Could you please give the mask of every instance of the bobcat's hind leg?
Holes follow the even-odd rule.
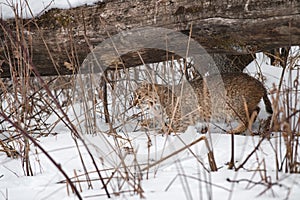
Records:
[[[260,107],[257,106],[255,110],[251,113],[250,118],[248,124],[248,128],[250,132],[251,134],[252,132],[252,126],[254,122],[255,122],[258,115],[260,111]]]
[[[239,124],[235,129],[227,131],[228,133],[233,134],[240,134],[244,132],[248,129],[252,134],[252,126],[255,121],[257,117],[259,112],[260,112],[260,108],[257,106],[254,111],[252,111],[249,117],[245,117],[244,119],[240,119],[239,122],[240,122]]]

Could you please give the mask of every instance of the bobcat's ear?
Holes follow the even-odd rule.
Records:
[[[143,88],[147,88],[149,91],[154,89],[152,88],[155,87],[154,84],[144,81],[141,83],[141,87]]]
[[[148,85],[149,84],[145,81],[144,80],[141,84],[142,87],[147,87]]]

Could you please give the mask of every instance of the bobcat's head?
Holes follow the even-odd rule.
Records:
[[[133,103],[132,101],[133,106],[141,106],[143,105],[152,106],[160,102],[159,101],[159,100],[157,84],[147,83],[142,83],[140,87],[139,87],[135,90],[134,94]]]

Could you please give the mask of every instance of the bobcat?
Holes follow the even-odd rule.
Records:
[[[168,119],[167,126],[170,132],[181,132],[186,130],[189,125],[194,125],[200,121],[209,122],[209,120],[213,120],[217,121],[224,120],[227,122],[234,120],[239,120],[239,125],[234,129],[226,132],[236,134],[244,132],[249,127],[250,129],[260,109],[258,105],[261,99],[264,101],[267,113],[273,114],[271,103],[267,96],[267,92],[263,84],[256,79],[244,73],[225,73],[220,76],[213,75],[198,79],[178,85],[172,86],[148,83],[143,83],[140,87],[135,90],[133,105],[142,107],[147,106],[155,109],[155,105],[160,104]]]

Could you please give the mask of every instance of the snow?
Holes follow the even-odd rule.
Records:
[[[41,15],[43,13],[48,10],[52,8],[56,8],[67,9],[83,5],[91,5],[97,2],[99,2],[99,0],[0,0],[0,16],[4,19],[14,18],[15,14],[14,10],[17,10],[18,15],[23,17],[21,18],[30,18]]]
[[[185,152],[185,155],[180,156],[180,160],[175,163],[168,163],[161,166],[155,175],[151,171],[148,180],[144,179],[142,185],[147,199],[164,199],[168,198],[181,199],[201,199],[208,199],[207,193],[211,193],[213,199],[219,199],[221,197],[236,199],[274,199],[273,191],[276,199],[283,199],[289,191],[284,187],[291,188],[289,199],[296,199],[300,195],[300,191],[298,190],[300,177],[296,174],[280,174],[280,183],[285,187],[274,186],[262,196],[257,196],[266,189],[266,186],[249,184],[244,182],[233,184],[227,182],[226,179],[237,180],[242,180],[242,179],[260,182],[261,178],[259,173],[248,172],[244,170],[236,172],[227,169],[226,163],[230,158],[229,152],[230,144],[230,137],[227,135],[221,135],[217,134],[212,136],[215,142],[214,147],[215,157],[217,164],[220,168],[218,172],[209,173],[203,172],[203,169],[191,155]],[[42,166],[42,173],[38,173],[33,177],[25,177],[22,173],[20,160],[5,159],[5,155],[1,155],[1,161],[0,173],[5,175],[1,178],[0,185],[0,199],[27,199],[75,199],[71,196],[67,196],[66,184],[56,184],[60,181],[65,179],[62,176],[43,155],[39,155]],[[57,136],[48,137],[42,139],[41,143],[62,166],[72,176],[72,169],[81,171],[80,162],[76,153],[76,148],[71,146],[72,140],[69,134],[60,134]],[[240,152],[236,155],[236,161],[242,161],[253,147],[259,138],[250,138],[242,136],[236,136],[236,152]],[[275,182],[274,156],[274,152],[270,148],[270,146],[267,141],[262,144],[263,154],[263,158],[267,164],[271,164],[271,166],[267,166],[267,174]],[[85,189],[81,195],[87,199],[106,199],[106,197],[101,198],[97,195],[101,194],[104,195],[103,191],[99,187],[99,183],[94,183],[94,190],[89,190]],[[246,168],[256,170],[257,160],[253,158],[250,165]],[[200,143],[192,148],[194,152],[200,152],[204,145]],[[112,199],[139,199],[138,196],[125,196],[121,197],[115,197]],[[95,194],[97,198],[86,198]],[[214,184],[212,185],[206,184],[206,180]],[[249,175],[255,175],[250,179]],[[205,153],[201,155],[205,158]]]

